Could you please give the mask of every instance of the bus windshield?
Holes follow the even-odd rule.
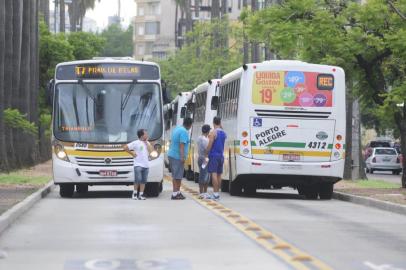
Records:
[[[143,128],[147,130],[152,141],[160,138],[162,134],[162,127],[160,93],[160,88],[158,84],[154,83],[84,83],[80,84],[74,83],[61,83],[56,86],[56,101],[54,127],[54,134],[57,139],[63,141],[86,143],[126,143],[137,139],[137,130]]]

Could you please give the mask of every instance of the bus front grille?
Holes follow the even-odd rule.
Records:
[[[76,162],[79,166],[100,167],[116,167],[133,166],[133,158],[111,158],[81,157],[75,157]]]

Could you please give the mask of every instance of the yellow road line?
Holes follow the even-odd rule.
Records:
[[[187,184],[183,183],[182,186],[182,190],[186,192],[197,202],[214,213],[221,217],[240,231],[260,245],[272,254],[283,260],[294,269],[303,270],[332,270],[332,268],[316,258],[297,248],[256,223],[248,218],[216,201],[208,200],[203,200],[198,198],[198,192]],[[170,181],[170,177],[165,176],[165,180]]]

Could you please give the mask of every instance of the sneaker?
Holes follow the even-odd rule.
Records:
[[[180,200],[179,196],[177,195],[174,196],[173,194],[171,197],[171,200]]]
[[[139,195],[141,196],[138,196],[138,200],[146,200],[146,199],[143,195]]]
[[[200,193],[198,197],[200,199],[205,199],[206,198],[206,194],[204,193]]]
[[[218,195],[212,194],[211,199],[212,199],[216,201],[220,200],[220,195]]]
[[[183,200],[187,198],[181,193],[180,193],[176,196],[178,196],[180,200]]]
[[[132,199],[134,200],[138,200],[138,197],[136,192],[135,191],[132,195]]]

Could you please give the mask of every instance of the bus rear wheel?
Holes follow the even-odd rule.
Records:
[[[229,181],[230,180],[222,180],[221,183],[221,191],[224,192],[229,192],[229,186],[230,188]]]
[[[76,187],[76,191],[81,194],[89,192],[88,191],[88,185],[86,184],[77,184]]]
[[[72,197],[74,193],[74,184],[60,184],[60,192],[59,192],[61,197],[68,198]]]
[[[304,194],[306,198],[307,199],[311,200],[315,200],[317,199],[319,194],[319,190],[318,185],[312,184],[314,185],[309,185],[304,187]]]
[[[320,199],[325,200],[331,200],[333,193],[333,183],[321,183],[319,189],[319,195]]]

